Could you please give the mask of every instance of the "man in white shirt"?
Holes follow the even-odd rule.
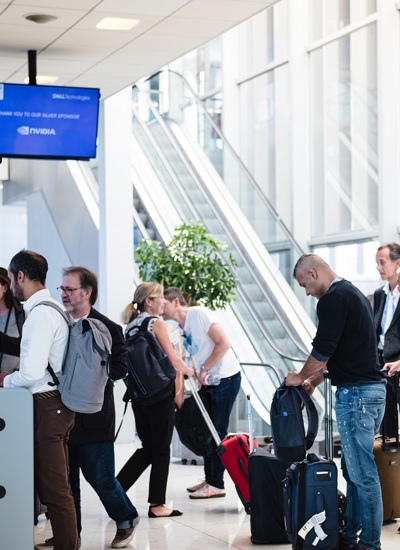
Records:
[[[180,290],[174,287],[170,287],[164,291],[165,304],[164,309],[164,319],[177,321],[183,330],[184,346],[188,352],[194,359],[200,372],[199,381],[204,385],[206,376],[214,378],[211,418],[221,440],[227,435],[230,414],[234,403],[240,389],[241,380],[240,363],[234,354],[228,339],[214,312],[203,306],[197,306],[188,308]],[[209,457],[204,457],[205,481],[187,489],[192,499],[216,498],[225,496],[224,479],[223,481],[224,467],[216,451]]]
[[[398,278],[398,272],[400,268],[400,247],[398,243],[391,242],[379,246],[376,255],[377,269],[382,280],[386,282],[384,286],[376,290],[374,294],[374,322],[378,346],[378,352],[381,368],[385,363],[397,361],[400,357],[400,312]],[[388,378],[385,415],[382,424],[386,437],[396,437],[396,425],[397,405],[395,397],[395,378]]]
[[[47,365],[51,365],[56,375],[61,373],[62,363],[69,332],[68,326],[62,316],[54,309],[47,306],[40,307],[41,301],[54,301],[45,286],[48,264],[44,257],[32,251],[22,250],[12,258],[8,270],[12,292],[17,299],[24,302],[24,308],[28,316],[22,331],[20,354],[20,370],[13,373],[4,372],[0,373],[0,386],[7,388],[25,387],[33,394],[34,404],[34,461],[35,483],[39,498],[47,507],[48,515],[51,522],[54,535],[54,550],[78,550],[78,537],[75,508],[68,478],[68,467],[67,443],[69,434],[74,424],[75,413],[66,408],[61,401],[59,392],[54,387]]]

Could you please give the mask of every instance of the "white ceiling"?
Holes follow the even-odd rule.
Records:
[[[22,83],[28,75],[27,50],[37,50],[37,74],[58,75],[58,80],[53,84],[85,87],[100,87],[102,100],[163,66],[273,4],[275,0],[47,0],[0,0],[0,82]],[[139,24],[129,31],[97,30],[95,26],[104,16],[125,17],[139,19]],[[24,19],[27,14],[47,14],[56,16],[57,20],[44,24],[38,24]]]

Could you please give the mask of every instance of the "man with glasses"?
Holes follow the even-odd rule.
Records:
[[[135,526],[139,523],[138,513],[115,476],[114,450],[115,412],[113,389],[113,380],[123,379],[127,371],[127,354],[121,327],[93,308],[97,298],[98,288],[96,275],[84,267],[70,267],[63,270],[62,284],[59,289],[64,307],[76,320],[85,317],[99,319],[109,329],[112,339],[110,374],[112,379],[107,382],[102,410],[93,414],[75,413],[75,426],[71,432],[68,444],[69,458],[69,477],[75,504],[79,536],[81,532],[80,471],[99,496],[108,514],[117,523],[117,533],[111,544],[111,548],[125,548],[133,538]],[[36,546],[39,548],[53,548],[53,539],[47,539],[45,543]]]
[[[47,510],[54,534],[54,550],[78,550],[78,538],[76,516],[67,472],[67,439],[74,423],[75,413],[66,408],[61,401],[60,393],[51,387],[52,378],[46,366],[50,363],[56,374],[60,374],[69,332],[67,324],[58,312],[50,307],[40,307],[40,301],[54,301],[45,286],[48,264],[44,257],[32,251],[22,250],[12,258],[8,270],[12,292],[17,299],[25,302],[24,309],[29,316],[23,325],[20,350],[20,369],[11,374],[5,371],[0,374],[0,386],[7,388],[25,387],[33,394],[34,414],[34,463],[35,483],[40,501],[47,505]],[[16,510],[16,523],[18,529],[18,514]],[[12,547],[12,541],[8,541],[8,545]]]

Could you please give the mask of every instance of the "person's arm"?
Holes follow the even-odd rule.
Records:
[[[5,378],[12,373],[8,372],[9,371],[2,371],[0,374],[0,387],[3,387],[3,383],[4,379]]]
[[[229,341],[222,326],[218,323],[213,323],[210,327],[208,331],[208,335],[214,343],[214,347],[212,352],[203,365],[205,370],[208,371],[221,361],[231,346]]]
[[[213,350],[209,356],[203,364],[204,369],[200,373],[199,380],[202,385],[204,383],[204,379],[207,375],[209,370],[213,368],[217,364],[221,361],[231,346],[229,341],[222,326],[218,323],[212,323],[207,333],[213,342],[214,346]]]
[[[179,357],[177,356],[175,348],[170,340],[168,332],[166,327],[164,323],[161,319],[157,319],[154,323],[152,328],[152,332],[175,369],[177,371],[184,372],[182,373],[190,378],[193,374],[192,369],[186,365],[184,361]]]

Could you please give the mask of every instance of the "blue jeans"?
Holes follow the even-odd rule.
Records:
[[[124,529],[137,524],[138,512],[115,477],[114,443],[110,441],[101,443],[68,445],[69,459],[69,478],[75,505],[79,535],[82,529],[81,522],[81,506],[79,470],[98,495],[107,513],[117,523],[117,528]]]
[[[374,438],[379,429],[384,413],[385,407],[386,391],[384,382],[351,386],[340,386],[336,392],[336,415],[342,448],[342,464],[343,474],[348,484],[347,495],[346,523],[341,533],[344,542],[356,541],[359,532],[359,539],[358,544],[374,550],[380,548],[380,539],[383,516],[381,489],[373,452]]]
[[[241,383],[241,373],[240,372],[230,377],[221,379],[220,384],[213,387],[213,392],[211,418],[216,429],[221,439],[227,435],[230,415],[236,398],[239,392]],[[224,482],[223,478],[224,468],[215,447],[214,451],[210,457],[204,457],[204,462],[205,478],[207,483],[217,488],[224,489]]]

